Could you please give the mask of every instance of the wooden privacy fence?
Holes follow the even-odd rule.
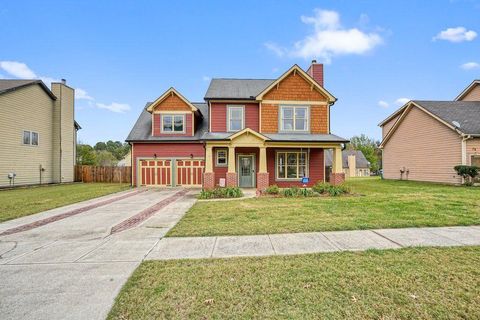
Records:
[[[130,166],[114,167],[95,166],[83,165],[76,165],[75,168],[75,182],[84,182],[88,183],[93,182],[121,183],[131,183],[131,174],[132,170]]]

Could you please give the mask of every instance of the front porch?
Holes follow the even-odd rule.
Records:
[[[228,139],[217,141],[207,141],[205,146],[206,150],[204,180],[204,188],[211,189],[218,186],[250,188],[255,188],[261,192],[271,185],[275,184],[281,187],[303,186],[302,179],[309,178],[306,184],[309,188],[319,181],[329,181],[333,184],[338,184],[344,182],[344,175],[342,167],[341,143],[324,143],[315,141],[309,142],[287,142],[275,141],[252,130],[246,129],[231,135]],[[329,178],[325,176],[325,149],[333,149],[333,160],[332,173]]]

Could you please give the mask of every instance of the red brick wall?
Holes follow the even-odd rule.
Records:
[[[323,87],[324,83],[324,79],[323,64],[322,64],[315,63],[311,65],[307,71],[308,74],[314,79]]]
[[[152,115],[153,119],[153,136],[192,136],[193,125],[192,120],[192,113],[185,115],[185,133],[181,134],[177,133],[168,134],[164,133],[161,133],[161,114],[154,114]]]
[[[171,158],[175,157],[182,158],[190,158],[191,155],[196,158],[204,158],[205,154],[203,144],[199,143],[133,143],[133,160],[132,164],[133,180],[133,184],[136,185],[137,170],[136,166],[138,158],[153,158],[155,153],[158,158]]]
[[[210,111],[211,127],[211,132],[227,132],[227,105],[234,105],[230,103],[211,103]],[[259,132],[259,105],[256,103],[247,103],[245,104],[237,104],[240,106],[245,106],[245,127],[251,128],[253,130]]]
[[[308,185],[310,187],[314,185],[318,181],[323,181],[324,177],[324,153],[323,149],[315,148],[310,149],[309,168],[309,175],[310,181]],[[269,185],[275,184],[281,187],[302,186],[300,179],[297,181],[276,181],[275,162],[276,153],[275,150],[281,151],[282,149],[267,148],[267,169],[269,173]]]

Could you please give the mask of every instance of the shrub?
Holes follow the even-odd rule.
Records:
[[[216,188],[211,190],[207,190],[203,189],[200,193],[198,198],[201,199],[206,199],[225,198],[238,198],[243,196],[243,193],[240,188],[236,187],[232,187],[220,188]]]
[[[475,166],[459,165],[458,165],[454,167],[454,168],[458,175],[459,175],[465,179],[465,185],[470,186],[468,185],[473,185],[473,179],[475,179],[479,174],[479,172],[480,168]]]
[[[346,194],[350,193],[350,190],[348,186],[344,184],[339,185],[335,185],[335,186],[328,183],[318,181],[312,188],[314,191],[320,194],[327,194],[331,196],[337,196],[342,194]]]
[[[288,197],[308,197],[315,196],[315,194],[311,189],[303,188],[299,188],[295,186],[292,186],[294,187],[284,189],[282,193],[283,193],[283,196]]]
[[[271,185],[269,186],[265,189],[265,193],[268,194],[276,195],[279,194],[280,191],[278,185]]]

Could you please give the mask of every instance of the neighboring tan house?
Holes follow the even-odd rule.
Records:
[[[125,157],[117,163],[117,166],[131,166],[131,157],[132,159],[131,151],[129,151]]]
[[[330,178],[332,183],[341,183],[344,179],[341,156],[342,145],[348,141],[330,133],[330,107],[337,101],[323,86],[323,65],[313,61],[307,73],[295,64],[277,79],[213,79],[205,95],[205,102],[197,103],[190,102],[174,88],[169,89],[153,102],[147,104],[126,140],[132,147],[132,180],[134,185],[163,186],[202,186],[209,189],[218,185],[250,187],[262,190],[269,185],[276,184],[282,187],[302,185],[302,178],[308,177],[310,186],[319,181],[325,181],[324,150],[334,149],[333,173]]]
[[[346,177],[363,177],[370,176],[370,164],[363,154],[361,150],[342,150],[342,163],[343,171]],[[330,172],[332,165],[332,153],[329,149],[325,154],[325,161],[326,171]]]
[[[457,184],[463,181],[455,172],[454,166],[463,164],[480,166],[480,80],[475,80],[453,101],[410,101],[378,125],[382,128],[383,140],[380,147],[383,151],[383,175],[385,179],[403,179]]]
[[[53,183],[70,182],[74,181],[74,172],[76,141],[76,131],[80,128],[74,120],[74,90],[64,83],[52,83],[51,91],[41,80],[6,80],[0,79],[0,135],[2,139],[2,144],[0,148],[0,187],[14,185],[27,185]]]

